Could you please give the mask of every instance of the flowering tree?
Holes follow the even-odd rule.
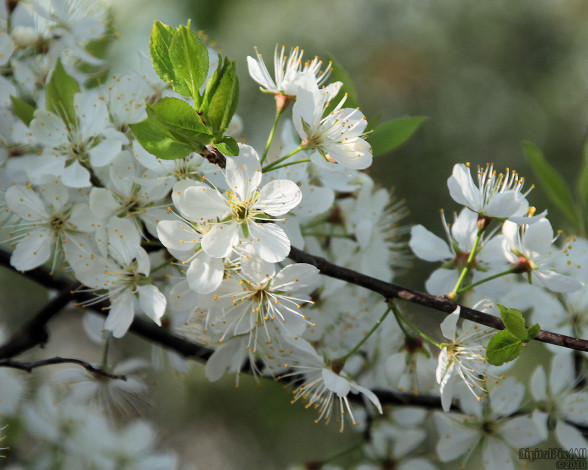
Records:
[[[525,452],[555,438],[569,462],[585,461],[588,403],[584,382],[585,325],[586,240],[575,234],[555,236],[547,216],[530,205],[524,179],[512,170],[498,171],[492,165],[472,170],[469,164],[456,164],[446,186],[460,209],[451,225],[441,216],[446,241],[423,226],[404,227],[405,206],[363,172],[375,157],[392,151],[411,137],[425,119],[403,118],[372,127],[356,105],[350,82],[338,64],[304,59],[302,50],[276,47],[272,75],[259,51],[247,60],[250,77],[276,101],[275,117],[264,148],[256,150],[241,138],[247,112],[238,108],[239,84],[234,62],[214,51],[188,26],[173,27],[155,21],[149,44],[150,60],[141,72],[103,80],[108,64],[94,53],[110,26],[106,8],[56,0],[46,8],[14,1],[2,4],[0,107],[3,242],[11,248],[0,252],[2,262],[55,293],[45,307],[28,322],[0,337],[0,410],[15,426],[0,428],[10,438],[11,430],[37,438],[34,453],[16,447],[5,453],[17,468],[168,469],[181,467],[174,453],[155,450],[155,431],[146,421],[121,418],[135,398],[149,393],[138,372],[155,364],[134,355],[114,364],[108,350],[134,333],[175,354],[164,365],[187,374],[186,360],[203,361],[209,381],[248,372],[261,381],[270,377],[290,386],[293,400],[314,409],[314,418],[342,432],[353,425],[365,436],[353,468],[436,468],[439,461],[501,469],[534,456]],[[72,301],[83,310],[87,340],[103,344],[103,357],[91,363],[75,357],[19,357],[48,341],[48,324]],[[584,220],[562,179],[530,142],[524,147],[539,179],[580,232]],[[532,340],[548,343],[550,357],[535,369],[528,384],[507,371]],[[392,284],[396,275],[410,267],[409,248],[416,257],[438,264],[426,282],[428,294]],[[20,372],[63,363],[75,365],[50,377],[31,398]],[[421,319],[406,314],[406,302],[437,310],[440,329],[421,326]],[[582,205],[586,206],[586,174],[580,174]],[[326,458],[306,468],[336,468]]]

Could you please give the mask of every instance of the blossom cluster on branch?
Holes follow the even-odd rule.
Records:
[[[456,164],[446,183],[453,200],[462,207],[451,225],[441,216],[446,241],[421,225],[405,226],[406,206],[364,172],[375,158],[401,145],[425,121],[415,117],[389,121],[373,129],[359,108],[338,64],[305,58],[302,49],[275,46],[272,74],[259,51],[246,59],[250,76],[275,102],[275,117],[263,150],[247,145],[244,132],[259,132],[238,107],[239,83],[234,62],[220,55],[187,26],[154,23],[143,71],[114,77],[107,75],[108,62],[93,52],[112,40],[109,11],[99,3],[54,0],[45,4],[6,1],[0,8],[0,129],[1,233],[13,269],[34,279],[40,268],[65,282],[66,289],[16,335],[0,331],[0,412],[18,424],[17,432],[34,436],[39,442],[34,453],[13,445],[7,458],[15,457],[12,468],[169,469],[182,466],[174,453],[156,451],[154,426],[129,416],[129,410],[139,414],[149,392],[141,372],[162,363],[160,358],[129,357],[116,364],[109,353],[143,320],[207,349],[205,375],[213,383],[229,372],[238,384],[241,372],[288,382],[292,400],[314,410],[316,423],[333,423],[341,433],[352,424],[364,437],[354,468],[437,468],[434,462],[481,461],[485,469],[514,468],[518,448],[542,445],[553,434],[563,448],[587,448],[583,433],[588,425],[588,393],[584,390],[582,340],[550,344],[551,366],[538,365],[527,384],[507,371],[530,342],[552,336],[583,338],[588,321],[585,298],[587,240],[573,235],[560,247],[545,210],[539,214],[529,202],[523,179],[513,170],[498,171],[489,163],[472,178],[469,164]],[[102,345],[103,355],[94,362],[59,357],[32,361],[17,361],[18,355],[47,341],[46,324],[75,298],[88,340]],[[395,298],[416,302],[414,294],[386,294],[373,283],[389,284],[410,267],[411,253],[427,261],[441,263],[428,279],[430,306],[449,313],[436,330],[424,327]],[[64,363],[79,366],[56,373],[25,406],[26,385],[18,371]],[[381,398],[384,392],[437,397],[439,411],[392,407]],[[497,317],[493,328],[459,317],[468,307]],[[172,353],[163,365],[189,375],[187,358]],[[358,277],[345,277],[321,268],[320,259]],[[377,135],[380,148],[370,146],[370,134]],[[170,337],[160,341],[153,340],[173,350]],[[460,412],[450,411],[458,397]],[[524,400],[527,385],[533,398]]]

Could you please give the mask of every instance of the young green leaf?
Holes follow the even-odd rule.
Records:
[[[207,85],[202,102],[201,108],[205,115],[207,124],[211,127],[212,131],[215,135],[222,135],[228,127],[231,119],[237,107],[239,92],[239,84],[236,72],[235,62],[225,58],[219,65]]]
[[[381,124],[369,135],[368,140],[372,147],[373,157],[382,156],[398,148],[408,140],[428,118],[426,117],[409,117],[386,121]]]
[[[538,336],[541,331],[540,324],[536,323],[527,329],[528,339],[529,341],[534,339]]]
[[[172,128],[184,129],[192,133],[210,134],[208,127],[204,124],[200,114],[186,102],[180,99],[171,97],[167,97],[153,105],[147,106],[147,112],[149,116],[153,116],[160,120],[163,124],[168,125]]]
[[[235,139],[229,136],[224,136],[222,140],[218,142],[214,143],[214,146],[223,154],[227,156],[237,156],[239,152],[239,148],[237,143]]]
[[[74,94],[80,92],[80,87],[78,81],[66,72],[59,58],[58,59],[56,65],[50,78],[46,86],[46,109],[51,112],[59,116],[68,127],[76,122],[74,102]]]
[[[558,207],[567,220],[576,227],[580,227],[580,221],[577,213],[575,209],[575,204],[572,196],[566,183],[562,177],[553,166],[550,165],[544,157],[540,149],[530,142],[524,142],[523,145],[525,153],[532,167],[535,174],[554,205]]]
[[[157,119],[152,118],[148,118],[143,121],[129,125],[139,143],[149,152],[157,157],[164,159],[177,159],[187,157],[191,152],[198,151],[194,147],[186,143],[177,141]]]
[[[10,98],[12,105],[13,110],[17,117],[28,127],[34,116],[35,107],[25,101],[11,95]]]
[[[528,335],[527,330],[525,326],[525,322],[524,318],[519,310],[512,308],[508,308],[502,305],[498,304],[502,320],[505,325],[506,329],[511,332],[514,336],[523,341],[528,340]]]
[[[208,72],[209,64],[208,49],[200,39],[198,35],[185,26],[180,26],[172,38],[169,48],[169,58],[175,73],[175,83],[182,82],[189,89],[189,94],[193,99],[196,107],[198,107],[201,99],[199,92],[199,88],[203,84]]]
[[[502,330],[494,335],[489,342],[486,351],[486,359],[490,364],[498,366],[516,359],[521,353],[523,345],[522,341],[507,330]]]
[[[172,39],[178,30],[170,26],[164,24],[159,21],[155,21],[153,27],[150,40],[150,53],[154,70],[163,81],[171,84],[174,90],[184,96],[190,96],[190,91],[185,82],[181,80],[177,82],[175,71],[171,61],[169,51]]]

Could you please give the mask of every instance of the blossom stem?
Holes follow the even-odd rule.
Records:
[[[507,270],[487,277],[469,285],[459,289],[455,293],[460,294],[466,291],[479,285],[492,280],[512,273],[516,273],[515,267]]]
[[[391,310],[390,305],[385,312],[365,336],[361,339],[357,345],[346,354],[342,357],[336,360],[342,364],[344,364],[349,357],[359,350],[359,349],[376,330],[389,314]]]
[[[472,248],[467,260],[466,264],[463,268],[461,272],[458,280],[452,292],[448,294],[448,298],[453,301],[457,300],[459,293],[460,288],[464,281],[466,276],[469,272],[477,251],[477,250],[484,228],[479,228]]]
[[[151,274],[170,265],[171,264],[169,260],[166,260],[150,271]]]
[[[312,160],[308,159],[303,159],[291,162],[290,162],[277,166],[275,166],[269,170],[269,171],[285,167],[297,164],[302,163],[310,162]]]
[[[423,332],[413,323],[406,318],[400,311],[393,300],[388,303],[394,314],[398,323],[401,327],[407,336],[410,336],[402,326],[401,321],[405,323],[422,338],[432,344],[441,349],[442,347],[441,343],[429,336]]]
[[[264,173],[273,170],[278,165],[295,154],[304,149],[303,145],[301,145],[289,153],[275,161],[269,164],[262,168],[262,172]]]
[[[276,111],[275,116],[272,127],[270,131],[264,152],[260,161],[262,164],[266,158],[274,138],[278,123],[280,118],[283,113],[284,109],[279,106],[276,106]]]

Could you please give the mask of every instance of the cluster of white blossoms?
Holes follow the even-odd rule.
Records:
[[[1,234],[14,269],[25,273],[40,267],[76,282],[75,295],[86,294],[84,326],[89,341],[102,343],[105,352],[98,368],[107,374],[66,369],[38,390],[33,404],[24,405],[26,385],[13,370],[0,369],[0,412],[19,423],[19,432],[43,442],[13,468],[179,469],[176,455],[154,452],[155,432],[145,421],[128,421],[126,405],[139,412],[149,390],[139,373],[151,365],[189,373],[185,359],[127,358],[113,365],[107,351],[128,335],[137,316],[211,349],[204,372],[210,381],[247,371],[293,384],[292,403],[301,402],[317,411],[316,422],[336,422],[340,432],[348,419],[367,437],[358,468],[435,468],[434,461],[449,461],[479,448],[486,469],[512,467],[509,449],[544,442],[557,419],[556,435],[563,447],[587,445],[579,431],[568,423],[588,426],[588,398],[575,388],[567,354],[556,358],[549,387],[541,365],[531,377],[534,405],[522,406],[524,386],[488,364],[485,350],[494,330],[468,321],[459,326],[459,307],[428,336],[392,302],[361,287],[321,275],[317,266],[288,259],[293,247],[389,283],[410,266],[409,246],[417,257],[442,264],[425,283],[428,291],[497,315],[498,303],[528,311],[541,325],[569,335],[585,336],[588,326],[585,295],[578,293],[588,275],[579,265],[588,254],[588,242],[575,238],[560,251],[545,212],[535,216],[517,172],[496,173],[492,165],[478,171],[477,185],[467,165],[456,165],[447,183],[452,197],[463,207],[451,226],[442,218],[447,242],[419,224],[410,230],[402,225],[407,209],[365,172],[373,160],[366,117],[357,107],[346,107],[345,83],[330,80],[331,66],[317,59],[305,60],[302,49],[276,47],[272,77],[260,52],[247,59],[250,77],[276,101],[276,117],[264,150],[249,146],[241,134],[262,131],[217,101],[230,89],[230,64],[183,27],[174,29],[156,22],[151,44],[154,63],[142,72],[96,80],[105,64],[91,53],[90,42],[108,40],[108,9],[73,0],[55,0],[43,3],[3,2],[0,6],[0,130]],[[379,399],[390,394],[433,395],[447,413],[454,398],[461,397],[461,415],[435,414],[438,433],[437,452],[423,447],[432,414],[412,408],[390,411]],[[181,35],[191,55],[208,58],[200,83],[184,70],[161,69],[184,52],[172,35]],[[106,319],[89,311],[97,307]],[[126,381],[107,378],[125,374]]]

